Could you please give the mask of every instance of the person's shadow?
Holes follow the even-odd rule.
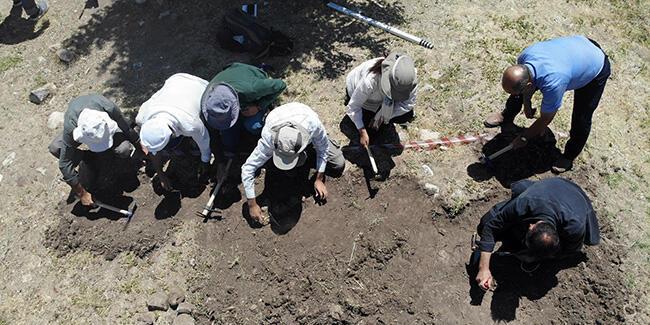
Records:
[[[558,285],[557,274],[562,270],[574,267],[587,260],[586,254],[582,252],[556,260],[544,261],[536,268],[525,271],[520,261],[511,255],[505,255],[493,254],[490,265],[493,276],[497,283],[497,287],[492,294],[491,309],[491,316],[494,321],[512,321],[516,319],[516,311],[522,296],[533,301],[541,299],[551,290]],[[472,305],[481,305],[486,292],[479,288],[475,280],[477,269],[468,265],[467,270],[469,276],[470,288],[469,293]]]
[[[556,140],[552,131],[548,127],[542,136],[530,139],[525,147],[515,150],[511,150],[493,159],[486,164],[479,162],[473,163],[467,167],[467,174],[479,183],[488,180],[493,177],[497,179],[504,187],[509,188],[511,183],[519,180],[524,179],[536,174],[540,174],[550,170],[554,161],[561,156],[561,152],[556,146]],[[504,130],[494,138],[486,143],[482,148],[482,152],[486,157],[509,145],[524,129],[517,126],[515,126],[507,130]]]
[[[378,188],[373,188],[372,181],[385,181],[390,175],[392,169],[396,166],[393,157],[401,154],[404,150],[400,145],[400,137],[393,123],[384,124],[376,130],[367,128],[370,140],[370,149],[375,160],[378,172],[376,175],[373,171],[368,153],[359,143],[359,131],[349,117],[346,114],[339,124],[340,130],[349,140],[349,144],[342,148],[345,159],[362,168],[369,193],[369,198],[374,198],[378,192]]]
[[[22,17],[22,12],[23,10],[21,6],[13,6],[9,15],[0,24],[0,44],[13,45],[21,43],[28,40],[32,40],[38,37],[45,32],[46,29],[49,28],[50,24],[49,20],[43,20],[37,30],[36,27],[38,22],[27,19]]]
[[[312,165],[306,164],[288,171],[282,171],[276,168],[271,161],[265,165],[266,172],[264,182],[264,189],[257,199],[258,204],[262,207],[266,207],[269,218],[269,222],[271,229],[275,234],[282,235],[286,234],[294,228],[298,223],[301,217],[303,209],[303,197],[308,197],[313,195],[313,178],[309,177]],[[252,228],[260,228],[262,225],[253,220],[248,212],[248,206],[246,202],[242,206],[242,212],[245,219]]]

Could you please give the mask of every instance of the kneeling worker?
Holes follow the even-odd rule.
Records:
[[[331,177],[341,177],[345,166],[345,160],[341,150],[329,139],[325,129],[316,113],[306,105],[294,102],[277,107],[268,114],[261,138],[253,152],[242,167],[241,177],[247,199],[250,216],[259,223],[262,219],[262,211],[256,200],[256,195],[254,185],[255,172],[272,158],[274,167],[283,170],[290,170],[303,165],[311,156],[315,156],[316,164],[315,168],[317,172],[314,185],[315,194],[318,199],[323,200],[327,198],[328,192],[324,182],[326,174]]]
[[[140,145],[138,134],[131,128],[119,109],[113,102],[103,96],[96,94],[91,94],[78,97],[71,101],[64,116],[63,132],[54,139],[49,146],[50,153],[59,159],[59,167],[63,176],[63,180],[70,185],[72,189],[83,205],[91,207],[94,203],[92,196],[80,182],[76,168],[84,158],[84,152],[78,148],[81,144],[85,144],[91,152],[99,153],[111,150],[118,158],[129,158]]]
[[[191,137],[197,145],[200,152],[201,164],[199,168],[199,179],[207,174],[211,157],[210,138],[207,130],[200,117],[201,111],[200,103],[202,95],[208,83],[207,81],[195,76],[183,73],[179,73],[168,78],[162,88],[142,105],[136,117],[136,122],[140,127],[140,134],[143,150],[146,154],[151,154],[151,161],[160,179],[162,187],[166,190],[171,190],[171,184],[168,178],[162,170],[162,161],[157,153],[173,149],[181,143],[183,137]]]
[[[512,198],[496,205],[482,217],[477,229],[481,239],[476,243],[480,256],[476,280],[482,289],[489,289],[493,279],[489,268],[491,255],[497,241],[503,242],[500,251],[512,253],[523,262],[530,263],[560,257],[581,251],[582,245],[596,245],[601,241],[597,218],[589,198],[579,186],[564,178],[550,178],[538,181],[523,180],[512,184]]]
[[[221,143],[215,147],[221,147],[226,154],[236,152],[243,129],[257,139],[260,135],[264,124],[264,116],[272,104],[287,87],[283,80],[269,78],[268,74],[263,70],[254,66],[241,63],[233,63],[216,75],[207,87],[201,99],[202,119],[211,131],[216,131],[220,132]],[[214,151],[214,139],[212,139]]]

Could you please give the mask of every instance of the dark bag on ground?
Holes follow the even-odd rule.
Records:
[[[253,53],[257,57],[268,56],[280,56],[289,54],[293,48],[293,42],[287,36],[280,32],[269,29],[261,25],[251,16],[240,9],[235,9],[230,11],[224,16],[221,28],[217,35],[218,42],[222,48],[232,51]]]

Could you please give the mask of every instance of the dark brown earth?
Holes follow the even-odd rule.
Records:
[[[472,290],[467,265],[470,253],[470,237],[480,217],[494,204],[508,196],[507,189],[497,190],[480,200],[472,202],[458,215],[452,218],[440,214],[439,203],[423,193],[414,181],[402,177],[371,184],[379,190],[371,200],[360,170],[356,170],[340,179],[329,181],[331,196],[326,206],[320,207],[308,199],[302,206],[302,218],[284,235],[279,235],[269,227],[253,229],[242,216],[243,201],[235,202],[217,218],[206,221],[197,238],[202,253],[193,266],[196,272],[190,279],[190,291],[199,308],[199,323],[270,323],[341,324],[362,322],[384,324],[480,323],[488,312],[495,321],[570,323],[587,324],[625,322],[626,313],[636,312],[635,300],[624,284],[624,277],[618,267],[623,257],[611,241],[605,239],[601,246],[587,248],[584,256],[541,267],[531,275],[520,270],[518,263],[505,257],[493,259],[493,273],[499,285],[497,290],[483,295],[480,290]],[[125,230],[126,219],[102,211],[86,216],[73,216],[70,205],[61,207],[63,215],[59,225],[48,231],[46,243],[59,254],[87,250],[110,259],[120,252],[130,251],[143,258],[172,237],[175,226],[183,222],[203,222],[193,214],[202,207],[207,192],[197,199],[184,199],[173,217],[157,219],[155,209],[163,197],[142,197],[140,189],[131,194],[139,203],[136,215]],[[295,202],[285,196],[281,204],[285,212]],[[140,175],[141,188],[151,186],[146,175]],[[286,221],[279,212],[272,219],[282,225]],[[283,190],[275,187],[276,193],[267,193],[272,199]],[[609,226],[604,225],[604,237],[609,236]]]

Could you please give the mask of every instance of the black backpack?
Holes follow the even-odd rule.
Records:
[[[217,39],[221,47],[225,49],[237,52],[247,52],[252,53],[259,58],[267,55],[272,56],[280,56],[289,54],[293,48],[293,43],[287,36],[282,33],[265,27],[256,22],[255,18],[249,15],[240,9],[233,9],[224,16],[221,28],[217,35]]]

